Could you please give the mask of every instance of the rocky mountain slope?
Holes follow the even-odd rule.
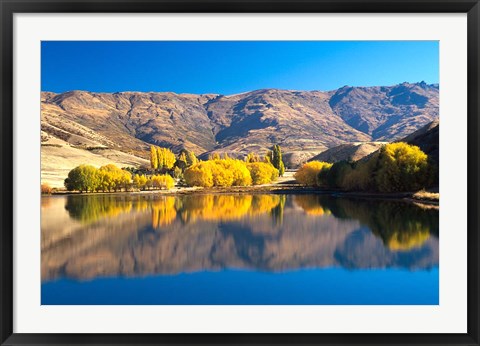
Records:
[[[357,161],[365,157],[378,150],[388,142],[358,142],[354,143],[343,144],[329,149],[309,159],[309,161],[323,161],[332,163],[345,160],[348,161]]]
[[[401,140],[410,144],[418,146],[423,151],[437,164],[439,163],[439,120],[435,120],[409,135]]]
[[[150,144],[168,147],[176,151],[185,148],[192,150],[198,155],[214,151],[235,153],[242,155],[251,152],[263,153],[275,143],[281,145],[285,153],[294,152],[310,152],[312,156],[332,147],[351,142],[392,141],[403,137],[438,118],[438,85],[428,85],[422,82],[413,84],[406,83],[389,87],[344,87],[330,92],[265,89],[229,96],[214,94],[195,95],[164,92],[137,92],[97,93],[82,91],[72,91],[60,94],[43,92],[41,96],[42,146],[42,163],[62,150],[51,151],[50,147],[65,148],[86,151],[101,158],[111,151],[120,152],[130,156],[119,163],[135,162],[136,166],[146,162],[140,158],[147,158],[147,150]]]

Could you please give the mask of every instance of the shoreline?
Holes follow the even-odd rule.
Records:
[[[93,195],[180,195],[209,194],[213,193],[218,194],[266,193],[279,194],[307,194],[330,195],[336,197],[370,199],[395,200],[437,207],[439,206],[439,201],[438,194],[431,194],[424,196],[418,192],[382,193],[332,190],[321,190],[317,188],[303,186],[295,184],[270,184],[266,185],[236,187],[218,188],[188,187],[177,187],[170,190],[123,191],[113,192],[99,192],[91,193],[70,192],[66,191],[62,192],[56,192],[49,195],[43,195],[41,196],[76,195],[82,195],[86,196]]]

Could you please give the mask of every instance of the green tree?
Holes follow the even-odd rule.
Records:
[[[194,152],[192,151],[185,151],[187,163],[187,167],[189,167],[199,162]]]
[[[183,177],[183,173],[181,168],[179,167],[175,167],[174,170],[173,174],[174,178],[179,179],[181,179]]]
[[[97,189],[99,182],[98,170],[94,167],[89,165],[81,165],[76,167],[70,171],[67,178],[65,179],[64,184],[68,191],[93,192]]]
[[[326,172],[326,178],[325,176],[326,185],[331,188],[335,188],[344,189],[346,188],[345,182],[345,178],[352,173],[353,169],[351,163],[347,161],[339,161],[334,163],[330,169],[326,171],[320,171],[318,179],[321,180],[322,178],[323,172]]]
[[[274,167],[278,169],[280,177],[281,175],[282,177],[285,171],[284,163],[283,162],[281,149],[279,145],[274,145],[273,150],[271,157],[271,162]]]
[[[177,160],[174,166],[178,168],[183,172],[187,167],[188,166],[186,153],[182,151],[179,155]]]
[[[265,155],[263,159],[263,162],[268,164],[272,164],[273,156],[273,155],[272,151],[268,150]]]

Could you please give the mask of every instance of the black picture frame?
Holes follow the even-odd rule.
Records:
[[[0,274],[1,284],[0,307],[0,338],[2,345],[55,345],[64,344],[87,345],[140,345],[153,344],[166,345],[189,344],[262,344],[289,344],[293,345],[314,344],[348,345],[363,344],[385,345],[389,344],[404,345],[479,345],[479,218],[478,205],[479,191],[479,115],[480,82],[479,73],[479,59],[480,5],[478,0],[398,0],[394,1],[380,0],[256,0],[198,0],[122,0],[118,1],[102,0],[26,0],[0,0],[1,18],[1,81],[0,100],[1,104],[0,131],[1,146],[0,195],[1,228],[0,235],[1,252]],[[180,12],[203,13],[253,12],[264,13],[302,13],[306,12],[343,13],[467,13],[468,41],[468,222],[468,332],[464,334],[23,334],[13,333],[13,231],[13,182],[15,178],[13,148],[13,19],[14,13],[45,13],[133,13],[158,12],[169,13]]]

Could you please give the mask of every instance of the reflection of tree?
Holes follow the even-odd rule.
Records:
[[[393,233],[388,241],[388,246],[390,250],[397,251],[404,251],[420,247],[429,239],[430,235],[427,229],[420,229],[416,232]]]
[[[51,197],[47,196],[49,197],[42,196],[41,201],[41,208],[47,208],[51,206],[51,199],[52,201]]]
[[[161,199],[153,201],[151,205],[152,211],[152,226],[157,229],[160,226],[165,226],[171,224],[175,219],[177,213],[175,207],[175,197],[168,196]]]
[[[65,208],[71,217],[86,223],[94,222],[106,217],[110,217],[131,211],[144,212],[151,210],[152,214],[152,227],[156,228],[170,224],[175,219],[178,211],[183,221],[192,222],[199,220],[207,220],[220,221],[237,220],[243,217],[263,214],[272,212],[272,216],[277,219],[282,215],[285,196],[273,195],[200,195],[192,197],[156,196],[125,196],[97,195],[95,196],[68,196]]]
[[[432,234],[438,237],[439,217],[438,211],[433,209],[423,209],[417,206],[403,202],[376,200],[337,199],[325,196],[319,196],[319,203],[329,208],[336,217],[350,219],[357,219],[371,229],[373,233],[381,238],[386,246],[393,250],[397,251],[410,249],[422,246],[429,237]]]
[[[273,220],[277,226],[281,226],[283,223],[283,217],[286,200],[286,195],[280,195],[280,200],[277,206],[274,207],[271,211],[271,215],[273,219]]]
[[[110,195],[92,195],[90,196],[68,196],[65,208],[71,217],[86,223],[93,222],[105,217],[110,217],[120,215],[118,214],[129,212],[132,208],[132,200]]]
[[[306,214],[319,216],[331,214],[330,210],[324,206],[324,202],[322,205],[321,198],[323,196],[315,195],[299,195],[294,197],[294,202],[304,210]]]
[[[73,232],[59,232],[51,234],[42,225],[42,235],[47,241],[42,241],[42,280],[60,277],[86,278],[109,275],[138,275],[176,273],[227,268],[245,268],[270,271],[278,271],[302,268],[319,268],[337,266],[352,268],[430,268],[438,265],[438,241],[430,234],[438,234],[438,212],[434,210],[423,210],[413,205],[389,201],[349,200],[325,196],[265,195],[196,195],[172,196],[140,195],[71,196],[67,203],[67,212],[77,220],[97,220],[93,223],[80,225],[76,221],[72,223]],[[319,209],[331,211],[330,217],[306,216],[306,211]],[[45,221],[54,222],[59,213],[44,213]],[[131,212],[114,217],[100,217],[113,214],[119,209]],[[61,209],[65,197],[59,197]]]
[[[179,212],[183,220],[187,222],[193,222],[197,220],[205,220],[224,221],[240,219],[245,216],[264,214],[269,212],[280,204],[281,200],[280,196],[276,195],[200,195],[193,198],[185,198],[182,202]]]

